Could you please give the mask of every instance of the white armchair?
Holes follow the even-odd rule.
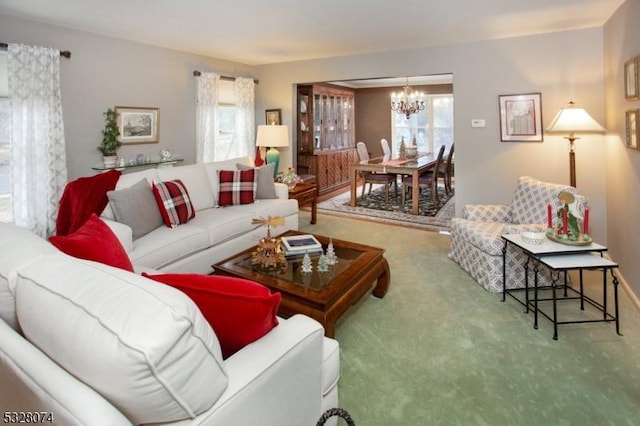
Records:
[[[578,195],[575,188],[565,185],[544,182],[525,176],[519,178],[517,184],[513,200],[510,205],[464,205],[463,210],[463,218],[453,218],[451,226],[451,248],[449,257],[456,262],[484,288],[490,292],[497,293],[503,290],[503,252],[504,242],[501,237],[503,234],[516,233],[527,231],[544,231],[547,226],[547,205],[551,204],[555,212],[561,205],[558,195],[562,190],[576,194],[578,211],[581,218],[587,203],[587,199]],[[507,289],[524,288],[524,265],[526,258],[519,250],[509,245],[506,255]],[[542,268],[539,273],[539,285],[546,285],[550,283],[548,272]]]

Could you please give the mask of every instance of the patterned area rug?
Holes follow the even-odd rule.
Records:
[[[362,195],[362,188],[358,186],[356,207],[349,207],[350,192],[348,191],[318,204],[318,212],[340,216],[351,217],[399,225],[408,226],[437,231],[448,231],[450,227],[450,220],[455,215],[454,192],[446,194],[442,185],[437,188],[440,199],[440,206],[435,206],[432,201],[430,189],[421,189],[419,205],[421,214],[415,215],[409,213],[411,209],[411,200],[407,200],[406,206],[403,207],[401,201],[402,187],[399,183],[397,198],[393,186],[389,195],[389,204],[385,203],[384,194],[384,186],[375,184],[371,193]]]

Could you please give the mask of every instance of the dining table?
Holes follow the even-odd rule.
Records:
[[[436,156],[431,152],[419,152],[415,158],[392,158],[388,156],[375,157],[350,164],[351,183],[350,204],[351,207],[356,207],[358,175],[363,172],[372,172],[402,175],[410,175],[412,178],[412,203],[411,214],[419,215],[419,176],[429,169],[434,167],[436,163]]]

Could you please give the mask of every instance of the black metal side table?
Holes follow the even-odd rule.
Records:
[[[594,242],[588,245],[565,245],[547,239],[540,244],[525,243],[520,234],[506,234],[501,237],[504,241],[503,252],[503,284],[502,301],[506,301],[507,294],[525,306],[527,314],[531,308],[534,313],[534,328],[538,328],[538,314],[544,316],[554,324],[554,340],[558,339],[557,326],[561,324],[567,324],[591,322],[604,322],[615,321],[617,334],[621,335],[619,330],[618,293],[618,279],[612,271],[619,266],[614,262],[602,256],[607,247]],[[518,248],[528,257],[524,267],[525,271],[524,288],[514,289],[507,289],[506,251],[509,243]],[[557,308],[557,301],[572,300],[580,299],[580,309],[584,311],[585,301],[600,311],[603,315],[601,319],[592,319],[569,321],[558,321]],[[603,303],[598,302],[584,294],[582,272],[586,270],[603,270]],[[607,298],[607,272],[611,273],[614,290],[614,314],[608,313]],[[551,286],[538,286],[538,273],[541,265],[549,269],[551,276]],[[567,272],[576,269],[579,273],[579,290],[568,285]],[[538,303],[543,301],[552,301],[553,313],[549,314],[540,308]],[[534,286],[529,285],[529,263],[533,266]],[[539,298],[541,290],[549,290],[553,293],[551,298]],[[513,295],[518,291],[525,291],[524,301]],[[564,294],[558,298],[555,291],[560,288],[564,290]],[[534,299],[530,301],[529,294],[532,289],[534,293]],[[564,282],[558,285],[561,276],[564,277]],[[568,292],[574,293],[578,296],[569,296]]]

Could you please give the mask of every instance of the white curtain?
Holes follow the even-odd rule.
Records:
[[[8,44],[8,75],[9,97],[11,101],[11,160],[12,204],[13,222],[17,225],[28,229],[45,238],[54,232],[58,203],[67,180],[66,158],[62,109],[60,87],[59,50],[42,47]]]
[[[254,156],[255,148],[255,84],[253,78],[244,78],[238,77],[235,79],[234,90],[235,100],[237,109],[236,112],[236,135],[235,142],[237,156]]]
[[[203,73],[196,78],[196,163],[210,162],[214,160],[215,137],[217,133],[216,124],[217,92],[218,83],[220,79],[220,75],[213,73]]]
[[[242,156],[253,156],[255,145],[255,84],[252,78],[236,78],[234,82],[222,81],[220,75],[213,73],[202,73],[197,77],[196,90],[196,163],[204,162],[219,161]]]

